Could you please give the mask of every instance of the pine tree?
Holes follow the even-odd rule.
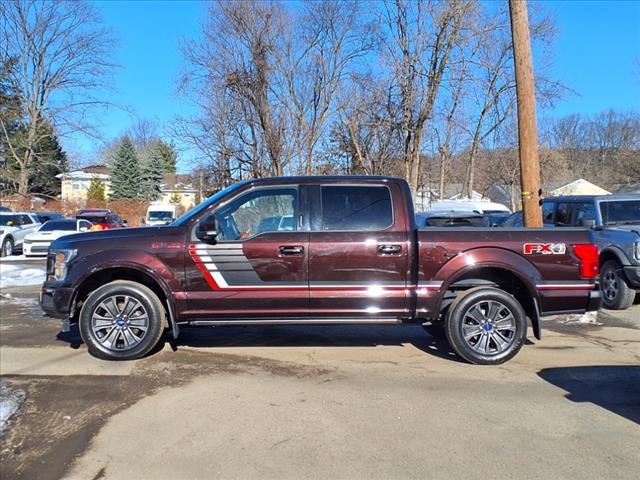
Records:
[[[140,170],[138,158],[133,145],[129,137],[125,135],[116,153],[111,176],[111,189],[110,200],[116,200],[120,199],[131,200],[138,199],[140,192]]]
[[[94,177],[91,181],[89,188],[87,191],[87,200],[90,200],[102,202],[105,201],[105,187],[103,182],[98,178]]]
[[[151,147],[148,158],[142,168],[140,187],[140,197],[148,201],[158,200],[157,199],[160,195],[160,188],[164,175],[164,169],[162,152],[159,147],[159,143],[157,143]]]
[[[68,161],[67,156],[59,142],[52,126],[48,122],[43,124],[42,128],[41,139],[37,144],[37,148],[32,166],[33,171],[30,176],[29,183],[29,191],[43,194],[51,196],[55,196],[61,194],[61,180],[55,176],[68,170]]]
[[[162,163],[164,171],[167,174],[176,172],[177,153],[174,146],[160,139],[154,141],[152,147],[153,150],[157,150],[161,158]]]

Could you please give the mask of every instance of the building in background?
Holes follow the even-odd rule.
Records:
[[[75,203],[83,206],[87,199],[87,192],[93,179],[98,179],[103,182],[105,189],[105,195],[110,194],[110,176],[111,170],[107,167],[103,165],[93,165],[57,175],[55,177],[61,179],[61,200],[64,202]]]
[[[198,190],[193,185],[193,180],[190,175],[172,174],[168,174],[163,178],[163,182],[160,187],[161,191],[161,197],[159,201],[164,204],[176,204],[180,206],[181,211],[185,212],[195,206]]]
[[[105,194],[107,198],[111,190],[111,169],[103,165],[93,165],[57,175],[61,180],[62,185],[61,192],[61,201],[68,203],[73,203],[83,207],[87,200],[87,193],[92,180],[96,178],[102,181],[105,187]],[[160,186],[160,197],[157,203],[172,204],[178,205],[181,211],[186,211],[195,206],[198,191],[193,185],[193,181],[191,175],[169,174],[164,176],[163,180]]]

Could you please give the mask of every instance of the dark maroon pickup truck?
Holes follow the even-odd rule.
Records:
[[[343,176],[270,178],[241,182],[219,192],[168,226],[91,232],[60,238],[53,243],[48,254],[47,278],[42,288],[41,306],[49,315],[77,323],[91,354],[106,359],[130,359],[144,356],[159,342],[166,327],[177,337],[180,325],[203,326],[295,324],[383,324],[420,323],[432,331],[441,330],[460,357],[477,364],[499,364],[513,357],[524,344],[529,320],[535,337],[541,338],[541,316],[564,312],[579,313],[598,309],[601,301],[596,279],[598,274],[598,252],[589,230],[570,228],[543,229],[437,228],[416,228],[410,190],[405,181],[396,178]]]

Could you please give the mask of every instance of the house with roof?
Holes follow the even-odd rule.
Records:
[[[110,193],[110,177],[111,169],[104,165],[92,165],[83,168],[56,175],[56,178],[61,179],[61,197],[62,201],[84,205],[87,199],[87,192],[93,179],[97,179],[103,182],[106,196]]]
[[[57,175],[62,180],[61,197],[62,201],[84,206],[87,200],[87,193],[92,180],[97,179],[101,180],[104,184],[107,197],[111,191],[111,169],[104,165],[93,165]],[[178,204],[184,212],[196,205],[198,189],[194,188],[191,175],[169,174],[164,176],[163,180],[160,186],[160,197],[156,203],[173,204]]]
[[[161,193],[161,197],[158,203],[167,204],[178,204],[183,211],[187,211],[195,206],[197,197],[198,191],[193,185],[193,180],[191,176],[172,173],[164,176],[163,181],[160,187]]]

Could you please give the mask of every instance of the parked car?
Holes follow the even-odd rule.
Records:
[[[480,213],[469,211],[430,211],[426,212],[418,212],[416,215],[416,222],[418,227],[486,227],[490,226],[488,217]]]
[[[593,231],[586,229],[517,230],[449,228],[416,228],[410,186],[403,180],[390,177],[327,176],[250,179],[220,191],[169,225],[88,233],[62,237],[52,243],[47,260],[47,275],[41,291],[41,306],[48,315],[79,324],[80,333],[91,354],[104,359],[132,359],[146,355],[160,340],[167,325],[177,339],[180,326],[222,326],[288,324],[387,324],[420,323],[434,330],[441,325],[453,349],[465,360],[480,364],[500,364],[515,356],[525,342],[529,317],[535,337],[541,338],[541,316],[565,312],[581,312],[599,309],[602,294],[597,286],[598,254]],[[257,231],[264,218],[292,216],[291,230]]]
[[[46,211],[36,211],[32,212],[29,212],[37,216],[41,223],[43,224],[48,221],[51,220],[56,220],[65,219],[64,215],[61,214],[56,212]]]
[[[505,219],[499,226],[505,228],[520,228],[524,227],[523,215],[522,211],[517,211],[512,214]],[[555,225],[546,221],[543,225],[546,227],[554,227]]]
[[[93,224],[87,220],[65,219],[60,220],[50,220],[46,222],[37,230],[25,236],[23,251],[25,256],[46,256],[50,245],[52,241],[65,235],[89,231]]]
[[[600,251],[600,284],[603,291],[603,304],[606,309],[627,309],[633,304],[636,294],[640,289],[640,195],[610,195],[600,196],[586,195],[584,196],[565,196],[551,197],[544,200],[542,206],[544,227],[588,227],[594,230],[596,242]],[[516,212],[503,223],[502,227],[519,227],[523,225],[522,212]]]
[[[85,209],[79,211],[76,215],[76,219],[81,219],[86,220],[94,224],[91,230],[103,230],[115,228],[121,228],[126,226],[126,221],[124,221],[113,211],[105,209]]]
[[[25,212],[0,212],[0,256],[4,257],[12,255],[15,249],[22,247],[25,236],[38,228],[41,224],[36,215]]]
[[[502,204],[494,202],[486,201],[460,200],[445,200],[431,203],[428,211],[473,211],[484,214],[504,212],[503,213],[511,214],[511,212],[508,207]]]

